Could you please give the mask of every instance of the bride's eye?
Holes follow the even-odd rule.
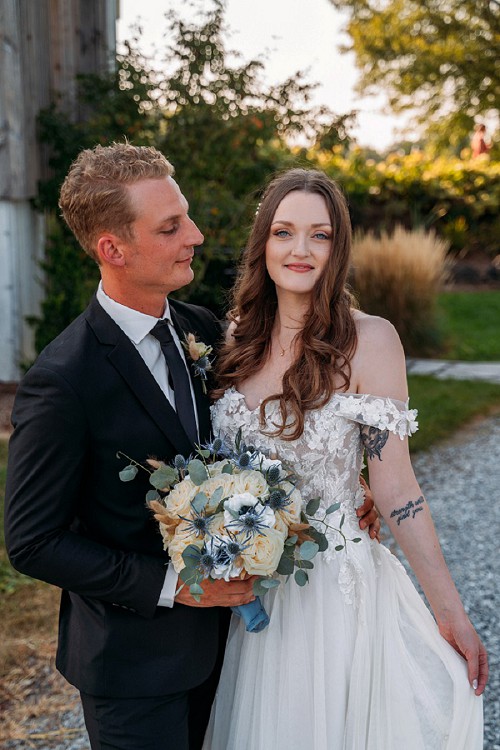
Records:
[[[291,235],[290,234],[287,229],[278,229],[280,230],[276,230],[273,232],[274,236],[283,238]]]
[[[330,240],[330,235],[325,232],[321,231],[318,231],[313,235],[315,239],[322,240]]]

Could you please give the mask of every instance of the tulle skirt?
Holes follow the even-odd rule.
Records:
[[[268,627],[259,634],[246,633],[242,621],[233,616],[220,683],[203,750],[483,750],[482,700],[469,686],[465,662],[440,635],[433,618],[400,563],[386,548],[368,541],[327,558],[319,555],[307,585],[301,589],[292,580],[268,593],[263,601],[271,619]]]

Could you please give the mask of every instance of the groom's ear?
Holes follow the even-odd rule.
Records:
[[[111,233],[103,233],[98,239],[96,249],[101,265],[124,266],[125,264],[124,242],[118,236]]]

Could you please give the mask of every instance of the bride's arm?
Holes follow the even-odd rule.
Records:
[[[370,485],[378,508],[407,558],[419,581],[433,610],[441,635],[467,660],[469,681],[478,695],[483,692],[488,673],[486,651],[467,616],[444,559],[426,500],[416,480],[410,461],[407,438],[401,440],[398,436],[381,431],[378,436],[378,450],[373,450],[373,433],[371,437],[371,447],[367,452]],[[353,379],[359,392],[406,401],[407,391],[404,354],[397,334],[390,324],[380,318],[366,318],[361,321],[358,350],[353,361]]]

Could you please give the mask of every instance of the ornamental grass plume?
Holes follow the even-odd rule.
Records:
[[[437,317],[436,302],[437,294],[449,274],[449,262],[447,258],[449,243],[437,237],[434,232],[421,229],[408,230],[398,225],[391,235],[383,231],[379,237],[372,232],[355,236],[353,246],[353,272],[352,281],[361,309],[367,313],[384,317],[391,321],[401,337],[406,353],[411,356],[430,355],[438,353],[442,344],[442,338]]]

